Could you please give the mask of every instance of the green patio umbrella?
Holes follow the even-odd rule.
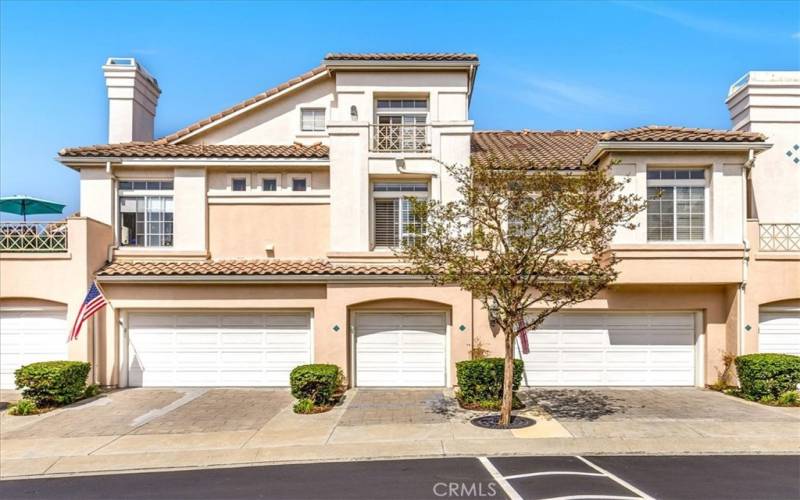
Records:
[[[15,196],[0,197],[0,212],[22,215],[25,222],[28,214],[61,214],[65,205],[50,201],[23,195],[13,195]]]

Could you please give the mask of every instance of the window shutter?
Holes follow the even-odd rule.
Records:
[[[375,245],[381,247],[396,247],[399,243],[399,219],[398,215],[399,207],[399,199],[375,199],[375,211],[374,215],[375,219]]]

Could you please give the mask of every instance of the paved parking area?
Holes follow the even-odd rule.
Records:
[[[450,398],[445,397],[441,389],[363,389],[359,388],[338,424],[342,426],[373,425],[382,424],[429,424],[446,423],[455,410],[456,406],[455,402]]]
[[[125,434],[135,429],[138,419],[152,411],[156,411],[174,403],[184,396],[184,392],[176,389],[129,389],[111,392],[98,398],[76,404],[49,415],[45,414],[38,417],[35,423],[2,435],[4,439],[87,437],[85,436],[108,436]],[[3,415],[7,418],[28,418],[26,417],[14,417]]]
[[[205,391],[199,396],[176,408],[138,427],[132,434],[164,434],[258,430],[294,400],[288,390],[231,388],[229,389],[213,389]]]

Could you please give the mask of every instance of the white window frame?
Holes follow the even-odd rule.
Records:
[[[710,234],[711,229],[710,224],[711,216],[710,212],[711,208],[710,175],[710,169],[705,166],[684,166],[680,167],[662,166],[649,166],[646,170],[645,203],[648,197],[647,190],[651,187],[673,188],[682,187],[703,187],[704,204],[703,233],[703,239],[678,240],[677,235],[678,229],[675,198],[673,195],[673,239],[669,240],[650,240],[648,234],[648,228],[647,221],[648,211],[646,207],[645,212],[645,239],[648,244],[696,244],[711,241]],[[676,171],[687,170],[702,170],[704,175],[702,179],[647,179],[647,173],[656,170],[672,170]]]
[[[299,127],[301,132],[306,133],[321,133],[326,131],[327,123],[327,115],[326,108],[322,107],[304,107],[300,109],[300,120]],[[312,121],[312,127],[309,129],[304,128],[304,113],[314,113]],[[317,115],[315,114],[321,112],[322,120],[321,128],[318,128]]]
[[[263,193],[276,194],[282,191],[283,188],[282,183],[282,174],[273,174],[258,174],[258,185],[257,189]],[[275,180],[276,184],[276,191],[265,191],[263,188],[264,180]]]
[[[175,239],[175,198],[174,179],[167,177],[160,177],[158,178],[119,178],[117,182],[116,207],[116,225],[115,232],[119,246],[125,248],[129,248],[156,249],[161,248],[170,249],[174,247]],[[122,243],[123,220],[122,215],[122,204],[123,198],[143,198],[146,207],[148,198],[168,198],[172,200],[172,212],[173,216],[172,225],[172,245],[132,245]],[[122,189],[120,186],[122,182],[149,182],[162,182],[167,181],[173,183],[173,189]],[[143,236],[145,242],[147,242],[147,236],[149,235],[148,226],[149,221],[145,219],[144,224],[145,230]]]
[[[232,173],[227,175],[227,181],[226,190],[232,193],[248,193],[251,189],[251,175],[244,173]],[[233,179],[241,179],[245,179],[246,187],[244,191],[233,191]]]
[[[308,193],[312,191],[311,180],[311,174],[305,173],[288,173],[287,176],[287,181],[286,188],[288,192],[295,193]],[[299,179],[305,180],[306,185],[306,189],[303,191],[296,191],[293,189],[294,185],[294,180],[301,180]]]
[[[375,241],[376,231],[375,222],[375,199],[400,199],[408,197],[413,198],[427,200],[431,199],[431,184],[429,180],[382,180],[378,179],[371,182],[369,187],[370,191],[370,247],[374,250],[387,250],[397,248],[388,246],[377,245]],[[427,187],[427,191],[375,191],[375,186],[381,184],[423,184]],[[398,242],[402,243],[404,235],[402,219],[402,207],[398,212]]]

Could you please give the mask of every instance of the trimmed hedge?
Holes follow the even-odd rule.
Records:
[[[477,403],[489,401],[496,401],[502,398],[504,371],[504,358],[481,358],[483,359],[467,360],[456,363],[457,373],[457,379],[459,387],[459,395],[462,401],[468,403]],[[522,377],[524,365],[522,360],[515,359],[512,385],[514,391],[518,390]]]
[[[86,380],[90,370],[90,364],[85,362],[71,361],[49,361],[33,363],[23,366],[15,371],[16,388],[21,390],[24,398],[32,400],[39,406],[66,405],[82,398],[86,387]]]
[[[740,356],[736,358],[735,363],[743,395],[748,398],[757,400],[774,398],[778,398],[784,393],[797,390],[797,385],[800,381],[800,356],[784,354],[761,353]]]
[[[333,404],[335,395],[342,385],[342,372],[337,365],[329,364],[310,364],[298,366],[292,370],[290,376],[291,394],[299,400],[310,400],[316,406],[328,406]]]

